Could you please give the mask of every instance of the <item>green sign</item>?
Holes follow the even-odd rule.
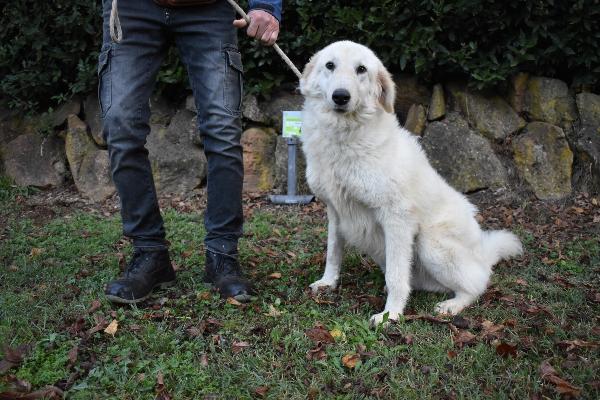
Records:
[[[286,138],[298,137],[301,135],[302,119],[302,111],[283,111],[283,123],[282,136]]]

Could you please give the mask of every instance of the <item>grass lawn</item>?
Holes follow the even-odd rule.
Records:
[[[201,208],[176,200],[162,204],[174,263],[178,272],[178,285],[137,306],[113,306],[103,298],[103,284],[115,276],[131,252],[131,245],[121,237],[120,217],[113,207],[95,209],[77,201],[50,201],[47,194],[15,189],[3,181],[0,185],[0,343],[0,392],[63,393],[68,399],[234,399],[241,398],[312,399],[386,398],[391,399],[528,399],[575,397],[590,399],[600,398],[600,306],[600,243],[596,226],[600,223],[599,199],[579,197],[557,205],[529,201],[514,206],[481,202],[481,223],[488,228],[509,227],[521,237],[527,249],[524,258],[498,264],[487,294],[458,318],[432,316],[433,308],[445,295],[418,292],[412,295],[404,320],[383,329],[369,329],[368,318],[383,308],[383,276],[370,260],[350,251],[345,258],[340,290],[313,298],[305,288],[322,274],[327,222],[321,203],[300,207],[272,207],[259,198],[246,198],[246,232],[240,246],[241,260],[261,293],[249,306],[223,300],[202,285],[203,229]]]

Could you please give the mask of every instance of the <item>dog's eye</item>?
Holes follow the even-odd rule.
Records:
[[[332,70],[336,69],[335,68],[335,64],[332,62],[327,62],[325,65],[327,69]]]
[[[356,72],[359,74],[365,73],[367,70],[365,66],[361,65],[357,67]]]

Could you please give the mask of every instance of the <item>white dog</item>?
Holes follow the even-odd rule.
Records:
[[[300,89],[305,98],[303,113],[302,142],[307,164],[306,175],[310,189],[327,204],[328,232],[326,265],[323,277],[310,285],[313,291],[336,288],[338,282],[344,246],[348,244],[371,256],[384,272],[387,291],[387,299],[384,311],[370,318],[373,325],[383,322],[385,312],[392,321],[403,313],[411,289],[454,293],[455,297],[437,304],[436,312],[455,314],[473,302],[486,289],[493,266],[500,260],[518,255],[523,251],[519,239],[509,231],[482,231],[475,218],[476,209],[463,195],[452,188],[430,165],[416,138],[398,124],[393,112],[395,88],[389,73],[372,51],[364,46],[348,41],[332,43],[317,53],[305,67],[300,83]]]

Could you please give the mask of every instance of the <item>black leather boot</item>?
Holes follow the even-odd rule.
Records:
[[[108,283],[105,290],[106,298],[113,302],[131,304],[140,302],[148,298],[154,288],[162,288],[170,286],[175,283],[175,272],[172,267],[169,255],[168,250],[150,251],[141,251],[136,249],[122,276],[115,280]]]
[[[229,255],[206,250],[206,257],[204,282],[213,285],[223,298],[231,297],[241,302],[249,302],[255,293],[254,289],[251,283],[243,277],[237,255]]]

